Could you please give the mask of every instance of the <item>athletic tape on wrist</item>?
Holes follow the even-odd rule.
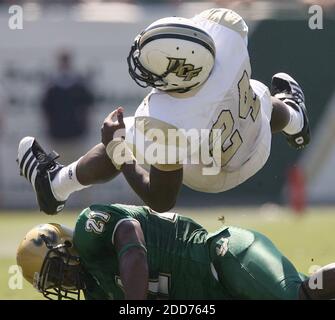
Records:
[[[121,170],[122,165],[125,163],[134,161],[135,159],[134,155],[128,147],[126,143],[123,139],[115,139],[111,141],[110,141],[106,147],[106,152],[108,156],[117,170]]]

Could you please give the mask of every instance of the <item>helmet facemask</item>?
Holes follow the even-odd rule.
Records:
[[[70,241],[65,241],[64,244],[53,246],[49,243],[48,238],[43,234],[40,236],[49,250],[43,262],[40,273],[35,273],[34,285],[43,295],[45,297],[50,300],[80,300],[80,291],[85,288],[82,278],[82,269],[79,257],[71,254],[69,248],[73,247]]]
[[[153,73],[145,68],[139,61],[140,49],[139,43],[143,32],[136,37],[129,54],[127,58],[128,66],[128,70],[130,75],[135,82],[141,87],[145,88],[149,87],[158,88],[166,85],[163,79],[164,74],[160,76]]]

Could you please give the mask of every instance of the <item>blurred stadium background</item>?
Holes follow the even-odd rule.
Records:
[[[216,195],[202,194],[184,188],[178,201],[178,212],[190,215],[212,231],[222,225],[218,218],[224,215],[226,223],[256,229],[268,235],[302,272],[309,272],[312,265],[322,265],[335,260],[335,245],[332,240],[335,217],[333,206],[335,202],[335,83],[335,0],[263,1],[248,0],[232,1],[179,1],[175,0],[109,1],[42,0],[38,1],[0,1],[0,229],[0,299],[22,299],[39,298],[38,294],[26,284],[23,290],[12,290],[8,288],[9,266],[15,263],[15,251],[19,242],[27,231],[36,224],[46,222],[58,222],[73,226],[76,216],[81,209],[93,202],[125,202],[137,204],[142,203],[121,177],[110,183],[92,188],[81,194],[75,194],[68,202],[67,211],[56,217],[49,217],[37,211],[34,193],[27,181],[19,176],[15,160],[19,140],[26,135],[36,136],[42,145],[50,146],[63,155],[63,162],[81,154],[100,141],[100,126],[105,116],[117,105],[125,106],[126,115],[132,115],[147,92],[136,85],[128,75],[126,58],[134,37],[145,27],[153,21],[164,16],[182,16],[189,17],[210,7],[228,7],[238,12],[249,24],[249,49],[253,73],[252,77],[269,85],[273,74],[280,71],[288,72],[298,79],[305,91],[313,133],[313,142],[307,150],[299,153],[288,147],[282,135],[274,136],[271,155],[264,169],[246,183],[231,191]],[[57,76],[56,63],[65,52],[73,61],[73,75],[80,75],[81,81],[94,98],[87,109],[87,135],[81,133],[62,142],[51,135],[42,104],[47,89]],[[23,30],[11,30],[8,25],[10,16],[9,7],[15,3],[23,7]],[[323,9],[323,30],[313,30],[309,28],[310,6],[318,3]],[[57,123],[60,130],[66,127],[66,117]],[[296,209],[300,214],[293,214]],[[303,213],[298,210],[306,208]]]

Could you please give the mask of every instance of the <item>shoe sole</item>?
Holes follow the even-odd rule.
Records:
[[[280,72],[282,73],[278,73],[274,75],[273,75],[272,79],[276,78],[283,79],[287,81],[295,83],[297,85],[299,85],[296,80],[291,77],[291,76],[286,73]]]
[[[285,73],[281,72],[282,73],[278,73],[274,75],[273,74],[272,81],[277,78],[278,79],[284,80],[289,82],[289,83],[293,90],[294,89],[302,93],[303,103],[305,99],[303,91],[301,87],[298,82],[289,75]]]
[[[289,75],[285,73],[281,72],[274,75],[273,75],[272,79],[278,78],[276,79],[282,79],[289,82],[291,86],[292,86],[293,83],[293,89],[297,89],[302,92],[304,98],[304,94],[301,87],[295,79],[294,79]],[[304,121],[306,121],[308,128],[308,144],[310,140],[310,128],[308,115],[306,106],[305,105],[304,99],[303,99],[302,103],[299,103],[299,107],[300,107],[303,113]],[[297,142],[296,142],[297,144],[299,143]]]

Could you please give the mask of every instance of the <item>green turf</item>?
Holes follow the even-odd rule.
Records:
[[[313,265],[323,265],[335,261],[335,244],[333,240],[333,235],[335,224],[335,209],[329,208],[317,208],[308,210],[305,215],[299,217],[281,208],[274,206],[264,206],[260,208],[216,208],[208,210],[202,209],[187,209],[183,208],[175,211],[190,216],[212,232],[223,224],[217,218],[224,216],[226,224],[241,226],[259,231],[267,235],[290,260],[295,264],[299,271],[307,273]],[[60,223],[73,227],[75,223],[76,215],[66,211],[56,216],[47,216],[41,213],[31,212],[2,212],[0,216],[0,244],[0,299],[37,299],[43,297],[33,289],[29,283],[23,282],[23,289],[11,290],[8,285],[9,277],[8,269],[11,265],[15,264],[15,254],[17,246],[27,231],[34,226],[41,223],[52,222]]]

